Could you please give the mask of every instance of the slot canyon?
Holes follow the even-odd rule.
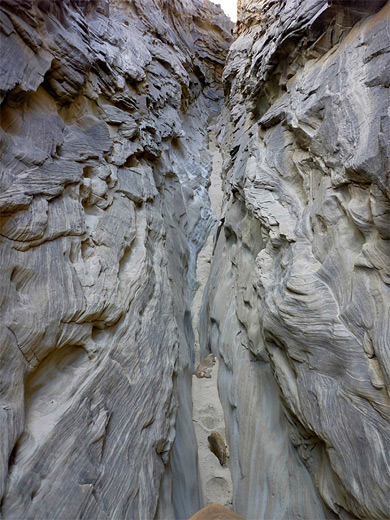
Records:
[[[0,518],[4,520],[212,520],[390,520],[390,2],[384,0],[238,0],[236,24],[211,0],[0,0],[0,279]]]

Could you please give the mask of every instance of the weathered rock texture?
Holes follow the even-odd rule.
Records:
[[[211,224],[207,187],[210,158],[207,149],[207,121],[220,110],[222,68],[231,36],[231,25],[220,9],[206,0],[57,1],[47,0],[1,0],[1,151],[1,353],[0,436],[1,509],[4,519],[62,518],[117,519],[187,518],[202,506],[198,483],[196,444],[191,417],[191,385],[193,342],[190,310],[197,253]]]
[[[220,358],[219,389],[225,412],[236,512],[249,519],[286,519],[363,518],[379,520],[390,517],[390,404],[389,253],[390,75],[390,5],[384,1],[266,0],[241,0],[238,36],[230,50],[224,74],[227,103],[220,126],[219,140],[224,158],[225,201],[201,317],[201,359],[210,351]]]

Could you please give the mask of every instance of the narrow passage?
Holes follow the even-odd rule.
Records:
[[[209,449],[208,435],[216,431],[220,433],[226,443],[224,417],[222,407],[219,397],[217,385],[218,369],[218,360],[211,371],[211,378],[199,378],[193,375],[192,388],[193,410],[193,419],[198,445],[199,467],[204,506],[214,503],[220,504],[232,509],[233,492],[231,476],[229,468],[229,459],[225,466],[221,466],[219,460]],[[210,271],[215,227],[211,232],[203,248],[198,255],[197,266],[197,279],[200,284],[193,301],[193,327],[195,335],[195,367],[200,363],[200,350],[198,330],[198,318],[204,290]],[[223,195],[221,178],[222,158],[219,150],[216,146],[216,136],[214,130],[210,126],[209,143],[209,149],[213,158],[213,162],[210,181],[209,194],[213,213],[218,219],[221,212]]]

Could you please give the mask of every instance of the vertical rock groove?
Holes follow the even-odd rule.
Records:
[[[219,369],[218,370],[218,360],[213,368],[203,377],[198,377],[199,371],[192,377],[193,419],[197,439],[200,474],[200,480],[205,506],[216,503],[232,508],[232,482],[228,463],[222,466],[216,456],[211,452],[208,437],[216,431],[225,437],[224,415],[219,396],[217,381]],[[195,337],[195,364],[198,368],[201,361],[198,328],[199,311],[205,287],[210,271],[214,237],[216,232],[222,204],[223,193],[221,183],[222,158],[216,145],[215,128],[218,120],[215,120],[213,125],[209,126],[209,149],[213,157],[209,187],[210,205],[214,216],[213,225],[205,245],[199,253],[197,263],[197,278],[199,286],[193,301],[193,318]]]

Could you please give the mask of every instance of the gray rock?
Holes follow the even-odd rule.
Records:
[[[390,356],[389,297],[389,163],[388,131],[389,117],[389,4],[383,1],[373,2],[280,1],[241,0],[238,36],[230,50],[224,74],[227,103],[218,128],[224,160],[225,203],[201,318],[202,358],[210,351],[222,360],[219,376],[219,390],[225,412],[233,482],[235,511],[246,518],[361,518],[380,519],[389,517],[390,432],[389,385]]]
[[[209,222],[200,209],[209,206],[207,191],[207,133],[210,114],[219,112],[222,100],[221,71],[230,41],[230,23],[218,7],[196,0],[185,2],[117,2],[74,0],[58,1],[4,0],[1,4],[1,59],[0,87],[2,100],[1,161],[1,299],[0,478],[1,513],[3,518],[94,518],[105,519],[187,518],[203,506],[198,479],[196,441],[191,418],[192,332],[190,314],[196,250],[192,243],[193,228],[199,229],[199,248],[206,236]],[[218,93],[213,97],[203,94],[203,86]]]
[[[192,416],[191,379],[195,368],[191,305],[196,288],[196,258],[209,233],[216,228],[207,192],[211,160],[207,142],[211,122],[217,132],[223,160],[224,206],[215,238],[214,255],[200,318],[201,359],[219,360],[219,391],[224,410],[235,511],[247,519],[381,519],[389,517],[390,473],[389,180],[390,148],[389,4],[384,0],[239,0],[239,21],[225,67],[232,25],[217,6],[207,0],[112,1],[102,0],[2,0],[0,10],[1,61],[0,96],[2,103],[0,201],[0,367],[0,489],[2,518],[185,519],[203,507]],[[222,464],[226,462],[225,441],[214,434],[212,442]]]

